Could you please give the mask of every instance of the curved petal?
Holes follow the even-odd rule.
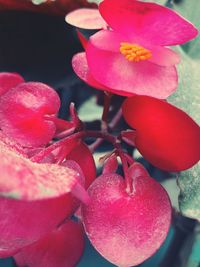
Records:
[[[96,81],[93,77],[90,71],[89,70],[86,57],[86,53],[85,52],[81,52],[74,55],[72,59],[72,66],[74,71],[80,79],[81,79],[85,82],[92,87],[96,88],[97,89],[104,90],[108,91],[108,88],[105,86]]]
[[[101,30],[95,34],[90,37],[90,41],[96,48],[109,51],[115,52],[119,52],[120,50],[120,43],[125,42],[132,42],[132,44],[144,45],[145,47],[143,48],[149,49],[152,53],[152,58],[149,59],[149,61],[159,65],[162,66],[172,66],[179,63],[180,59],[179,55],[172,50],[171,49],[159,46],[154,46],[147,44],[145,46],[144,40],[141,40],[136,37],[134,37],[134,41],[125,36],[115,32],[116,31],[105,30]]]
[[[99,8],[101,15],[111,28],[123,34],[127,34],[133,38],[137,35],[151,43],[158,45],[164,46],[169,45],[174,45],[181,44],[190,40],[194,38],[198,34],[198,30],[189,22],[170,9],[160,5],[153,3],[148,3],[130,0],[105,0],[99,4]]]
[[[70,193],[79,182],[80,174],[76,171],[69,168],[65,167],[55,164],[39,164],[31,162],[30,160],[19,155],[13,151],[9,150],[6,145],[0,142],[0,158],[1,156],[0,169],[1,174],[0,181],[0,196],[3,196],[22,200],[26,200],[30,201],[43,199],[48,198],[58,197],[65,194]]]
[[[130,96],[135,94],[152,96],[154,97],[163,99],[166,98],[174,92],[176,88],[177,84],[177,73],[175,67],[162,67],[147,61],[135,62],[130,62],[126,60],[124,56],[119,53],[101,50],[97,48],[89,41],[86,51],[89,69],[90,69],[91,73],[96,80],[102,84],[113,89],[111,90],[117,94],[125,96]]]
[[[84,238],[82,226],[78,223],[69,220],[57,229],[42,238],[38,241],[31,245],[23,249],[17,254],[14,257],[19,267],[20,266],[43,267],[53,267],[57,266],[62,267],[70,267],[75,266],[83,252],[84,246]]]
[[[7,92],[8,91],[12,88],[17,86],[19,84],[24,82],[23,76],[22,78],[19,74],[15,73],[3,72],[1,73],[0,74],[0,96]]]
[[[119,52],[120,50],[120,43],[122,42],[126,42],[128,41],[128,37],[125,36],[114,31],[108,30],[101,30],[90,37],[89,41],[96,47],[103,50],[106,50],[114,52]],[[135,42],[137,42],[136,40]]]
[[[87,189],[94,180],[96,177],[96,167],[94,159],[92,154],[88,146],[83,142],[82,142],[74,148],[66,157],[66,160],[73,160],[77,162],[81,168],[85,177],[85,188]],[[84,158],[83,156],[84,154]]]
[[[159,46],[157,46],[150,48],[150,49],[152,53],[152,58],[149,59],[149,61],[158,65],[163,66],[172,66],[177,64],[180,63],[180,57],[177,53],[172,50],[171,49]]]
[[[100,29],[107,26],[105,22],[101,16],[98,10],[99,9],[84,8],[80,8],[82,9],[78,9],[71,12],[66,15],[65,20],[67,23],[73,26],[84,29],[89,29],[91,30]]]
[[[49,87],[49,86],[39,82],[28,82],[26,83],[21,83],[17,86],[11,89],[1,97],[0,102],[0,122],[1,128],[5,133],[8,137],[12,138],[17,142],[23,146],[32,147],[39,147],[46,144],[51,140],[54,135],[56,130],[56,126],[54,122],[50,119],[53,115],[53,119],[60,108],[60,100],[58,95],[53,88]]]
[[[72,197],[68,194],[57,198],[33,202],[25,201],[21,201],[12,199],[2,198],[0,196],[0,234],[0,257],[7,257],[11,256],[16,253],[19,249],[28,245],[36,241],[44,235],[51,231],[61,222],[67,217],[71,215],[72,209]]]

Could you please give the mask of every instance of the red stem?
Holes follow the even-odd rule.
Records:
[[[111,100],[112,94],[108,93],[109,92],[104,92],[104,106],[101,121],[102,119],[102,123],[101,127],[102,131],[107,131],[108,121],[108,115],[110,107]]]
[[[89,130],[85,130],[87,131],[82,131],[75,133],[68,137],[51,145],[43,151],[40,152],[36,155],[31,158],[32,161],[36,162],[40,162],[44,158],[50,153],[63,145],[65,145],[70,141],[74,139],[75,143],[80,139],[90,137],[98,138],[102,139],[111,143],[117,151],[119,156],[121,160],[122,165],[126,184],[127,192],[127,193],[131,193],[133,188],[132,187],[132,181],[129,175],[128,164],[126,156],[123,151],[121,145],[121,144],[117,137],[114,136],[106,132]]]

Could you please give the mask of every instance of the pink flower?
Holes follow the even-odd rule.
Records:
[[[67,160],[63,166],[56,164],[32,162],[23,151],[23,148],[5,135],[0,130],[0,154],[1,158],[0,169],[1,174],[0,181],[0,258],[14,256],[19,266],[43,267],[47,266],[52,267],[56,266],[55,261],[61,267],[67,266],[72,267],[79,259],[83,251],[84,244],[83,237],[83,231],[80,225],[68,219],[78,207],[80,203],[74,196],[84,195],[88,198],[82,186],[84,179],[84,175],[77,163],[71,160]]]
[[[175,91],[178,82],[177,73],[175,65],[179,63],[180,59],[178,54],[165,46],[182,44],[192,39],[197,35],[198,31],[192,24],[168,8],[154,3],[146,3],[135,0],[104,0],[99,6],[99,10],[103,18],[110,28],[106,30],[102,30],[91,36],[86,48],[86,54],[77,54],[73,59],[73,67],[78,76],[87,82],[91,85],[97,84],[97,89],[106,90],[124,96],[130,96],[135,94],[152,96],[163,99],[169,96]]]

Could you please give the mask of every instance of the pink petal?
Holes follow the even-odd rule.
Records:
[[[97,48],[114,52],[120,52],[120,43],[123,42],[127,42],[129,41],[128,37],[125,36],[114,31],[108,30],[102,30],[98,32],[90,37],[90,42]],[[137,41],[134,42],[137,43]]]
[[[156,46],[151,48],[150,49],[152,53],[152,58],[149,59],[149,61],[156,64],[161,66],[165,66],[167,67],[175,65],[179,63],[180,63],[180,57],[177,53],[172,50],[168,48]],[[147,46],[146,48],[148,48]]]
[[[90,42],[89,42],[86,50],[86,54],[89,68],[93,76],[97,81],[110,88],[117,94],[125,96],[130,96],[135,94],[152,96],[163,99],[166,98],[174,92],[177,86],[177,73],[175,67],[162,67],[147,61],[135,62],[129,62],[122,54],[108,51],[104,51],[97,48]]]
[[[28,154],[24,148],[13,140],[14,139],[7,137],[1,130],[0,132],[0,144],[5,144],[8,150],[14,151],[16,153],[25,157],[28,157]]]
[[[83,252],[84,246],[84,242],[83,231],[81,225],[75,222],[69,220],[64,224],[57,229],[45,236],[35,243],[25,248],[20,252],[14,256],[16,262],[19,267],[27,266],[32,267],[74,267],[78,261]]]
[[[76,161],[79,165],[85,177],[85,188],[87,189],[94,180],[96,177],[96,169],[95,162],[93,156],[88,147],[85,143],[82,142],[72,149],[68,155],[67,153],[66,159],[68,160],[72,160]],[[84,158],[83,156],[84,154]]]
[[[2,72],[1,74],[0,72],[0,96],[2,95],[12,88],[17,86],[19,84],[24,82],[23,76],[22,78],[19,74],[15,73]]]
[[[61,165],[69,168],[79,173],[79,183],[76,184],[71,191],[72,195],[74,196],[78,199],[83,203],[87,205],[89,203],[90,199],[88,194],[86,190],[84,189],[86,180],[85,177],[85,176],[80,166],[75,160],[69,160],[71,159],[64,161]],[[81,154],[81,149],[80,152]]]
[[[65,20],[68,23],[73,26],[84,29],[92,29],[90,30],[100,29],[107,26],[105,22],[101,16],[98,10],[99,9],[82,8],[71,12],[66,15]]]
[[[144,171],[135,167],[137,173],[131,172],[133,181],[134,191],[130,194],[127,193],[126,186],[123,178],[117,174],[103,174],[96,179],[89,188],[88,192],[91,198],[91,203],[87,206],[82,206],[82,215],[85,231],[94,247],[101,255],[114,264],[122,267],[135,266],[147,259],[156,252],[166,238],[171,222],[171,205],[167,194],[160,184],[150,177],[143,175]]]
[[[188,41],[192,39],[197,35],[198,31],[192,24],[176,13],[170,9],[160,5],[153,3],[146,3],[137,1],[129,0],[103,0],[99,6],[99,10],[101,14],[104,19],[112,29],[129,36],[135,39],[135,35],[139,36],[143,39],[149,42],[154,44],[163,46],[170,45],[174,45],[181,44]]]
[[[5,94],[1,97],[0,104],[0,122],[2,130],[10,137],[17,141],[19,143],[24,146],[33,146],[37,147],[48,143],[52,138],[56,130],[55,124],[51,118],[52,115],[55,116],[59,109],[60,105],[60,100],[57,94],[53,89],[46,85],[41,83],[35,82],[30,82],[26,83],[22,83],[16,87],[12,88]]]
[[[72,213],[72,197],[68,194],[58,198],[32,202],[20,201],[12,199],[4,198],[0,198],[0,234],[0,257],[7,257],[11,256],[15,253],[21,248],[30,244],[36,241],[45,234],[52,230],[61,222]]]
[[[172,66],[179,63],[180,61],[180,57],[175,52],[170,49],[164,47],[158,46],[154,46],[149,44],[145,44],[144,40],[137,39],[137,37],[134,37],[134,40],[130,40],[130,39],[120,34],[113,31],[107,30],[101,30],[95,34],[90,37],[90,41],[96,48],[113,52],[120,52],[120,43],[123,42],[131,42],[134,44],[143,45],[144,42],[144,48],[149,49],[152,53],[152,58],[149,59],[149,61],[162,66]]]
[[[0,165],[0,170],[1,174],[0,181],[0,195],[13,198],[24,200],[36,200],[55,197],[69,193],[70,193],[79,180],[80,174],[72,169],[54,164],[40,164],[34,163],[11,150],[7,148],[7,147],[4,143],[0,142],[0,156],[1,160]]]
[[[103,174],[107,174],[116,173],[116,172],[118,168],[118,164],[117,157],[114,153],[114,155],[112,155],[108,158],[104,164],[103,169],[102,175]]]
[[[96,88],[97,89],[104,90],[108,91],[108,88],[105,86],[96,81],[91,74],[91,73],[88,67],[86,56],[85,52],[80,52],[82,53],[75,54],[72,59],[72,65],[73,69],[79,78],[83,80],[85,82],[92,87]]]

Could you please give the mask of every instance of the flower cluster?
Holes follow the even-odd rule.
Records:
[[[2,174],[0,181],[0,258],[13,256],[18,266],[43,267],[72,267],[76,265],[84,249],[84,232],[101,255],[117,266],[133,266],[143,262],[159,249],[166,237],[171,223],[172,207],[167,193],[158,181],[152,178],[144,167],[133,159],[122,147],[124,141],[138,149],[142,156],[156,167],[169,172],[178,172],[194,166],[200,160],[200,128],[196,122],[183,111],[168,103],[165,99],[176,90],[178,83],[176,66],[181,60],[179,55],[168,47],[184,43],[194,38],[198,32],[192,24],[173,11],[161,5],[133,0],[103,0],[97,9],[83,9],[74,11],[66,16],[66,21],[78,28],[99,30],[87,40],[81,32],[77,31],[85,51],[74,55],[72,61],[73,69],[80,78],[93,87],[106,92],[102,120],[101,130],[88,130],[78,116],[73,103],[70,106],[71,121],[66,121],[56,117],[60,107],[60,99],[54,89],[47,85],[37,82],[27,82],[17,73],[0,73],[0,170]],[[102,158],[102,174],[96,178],[96,168],[92,152],[104,140],[111,143],[113,150]],[[112,94],[126,97],[116,116],[109,125],[108,120],[109,106]],[[121,130],[116,136],[111,131],[119,120],[121,114],[132,129],[128,131]],[[90,147],[82,140],[88,137],[97,139]],[[118,173],[119,159],[121,161],[124,177]]]
[[[67,122],[57,118],[55,114],[59,108],[60,100],[54,89],[44,84],[35,82],[25,82],[20,75],[13,73],[0,73],[1,93],[0,100],[1,104],[0,115],[0,148],[1,160],[0,169],[2,174],[0,181],[0,227],[1,231],[0,246],[0,257],[6,257],[13,256],[19,266],[57,266],[73,266],[81,256],[84,246],[83,230],[81,224],[70,220],[71,215],[75,212],[80,204],[78,198],[87,203],[89,198],[83,186],[88,187],[96,175],[96,171],[93,158],[87,146],[79,139],[74,138],[64,139],[51,145],[50,142],[55,135],[62,131],[74,129],[76,123],[75,112],[73,121]],[[90,166],[90,172],[85,171],[85,160]],[[79,156],[80,151],[85,154],[85,159]],[[45,258],[43,254],[47,250],[49,250]]]

